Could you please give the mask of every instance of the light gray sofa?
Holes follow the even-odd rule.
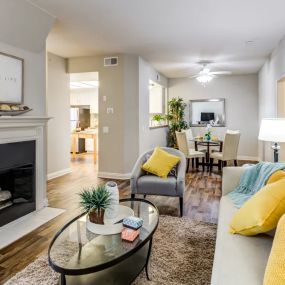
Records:
[[[251,237],[247,237],[235,234],[235,235],[229,233],[229,224],[234,214],[237,210],[231,201],[226,195],[238,186],[241,174],[245,171],[246,167],[227,167],[223,169],[222,192],[222,197],[220,203],[218,226],[216,245],[212,276],[211,285],[262,285],[265,269],[272,245],[273,238],[266,235],[262,235]]]
[[[135,197],[136,194],[151,195],[168,196],[179,197],[180,205],[180,215],[183,216],[183,197],[185,189],[185,183],[186,161],[185,155],[180,151],[174,148],[162,147],[162,149],[174,155],[181,157],[180,161],[176,167],[176,175],[170,175],[165,179],[151,174],[147,174],[143,171],[141,167],[147,160],[153,152],[153,149],[145,152],[138,159],[133,169],[130,181],[131,191],[131,196]]]

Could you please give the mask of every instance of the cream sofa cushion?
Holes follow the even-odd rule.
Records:
[[[273,239],[270,237],[265,235],[261,235],[254,237],[246,237],[239,235],[231,235],[228,230],[231,219],[237,210],[231,201],[227,196],[223,196],[220,203],[219,218],[214,263],[213,268],[211,285],[262,285],[264,274]],[[224,186],[230,186],[227,185],[229,177],[227,177]],[[234,175],[242,171],[234,170]]]

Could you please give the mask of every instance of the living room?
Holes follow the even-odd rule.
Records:
[[[0,154],[0,284],[194,284],[222,285],[227,284],[285,284],[282,251],[285,198],[283,194],[285,145],[284,126],[285,22],[283,15],[285,4],[280,0],[271,3],[228,1],[222,0],[218,3],[185,1],[140,1],[121,0],[114,3],[104,1],[2,0],[0,6]],[[96,128],[88,132],[92,125],[82,128],[79,124],[70,132],[70,107],[86,105],[71,103],[72,83],[89,84],[96,81],[96,112],[89,111],[88,116],[96,115]],[[85,140],[92,139],[92,153],[71,149],[71,141],[75,136]],[[97,75],[91,79],[83,74]]]

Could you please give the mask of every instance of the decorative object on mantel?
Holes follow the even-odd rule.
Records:
[[[110,198],[110,194],[107,190],[105,186],[101,185],[96,187],[95,186],[91,186],[90,188],[83,189],[83,191],[79,194],[81,198],[80,204],[81,204],[82,209],[86,212],[87,212],[90,222],[97,224],[104,224],[104,213],[107,208],[110,204],[111,200]]]
[[[3,53],[0,52],[0,103],[13,104],[19,105],[23,103],[23,93],[24,87],[23,89],[24,69],[24,60],[21,58]]]
[[[112,181],[108,181],[105,186],[110,195],[110,204],[107,208],[105,212],[105,215],[107,219],[113,219],[117,217],[118,215],[119,196],[119,194],[118,187],[116,183]]]
[[[16,105],[3,104],[0,104],[0,116],[15,116],[23,114],[33,110],[26,106]]]
[[[32,110],[28,107],[22,105],[24,101],[23,95],[24,67],[24,60],[15,56],[7,54],[0,52],[0,116],[14,116],[23,114]]]

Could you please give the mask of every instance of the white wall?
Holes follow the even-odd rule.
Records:
[[[119,65],[110,67],[103,67],[103,60],[104,56],[98,56],[71,58],[68,61],[68,73],[93,72],[99,72],[99,172],[99,176],[103,177],[107,176],[117,178],[127,177],[130,173],[140,153],[145,150],[158,145],[166,145],[166,129],[149,130],[149,80],[156,81],[157,72],[147,63],[142,59],[135,55],[123,54],[119,56]],[[161,76],[160,84],[167,87],[167,79]],[[111,106],[114,110],[114,114],[107,114],[106,109]],[[109,126],[109,133],[103,133],[103,126]],[[104,96],[106,96],[106,101],[102,101]]]
[[[259,73],[259,122],[263,118],[273,118],[277,116],[277,81],[282,78],[285,74],[285,38],[279,44],[271,55],[265,63]],[[259,152],[261,158],[268,161],[272,161],[273,157],[273,152],[270,147],[271,143],[260,143]]]
[[[125,109],[124,104],[124,88],[125,84],[124,79],[124,55],[119,55],[119,65],[110,67],[104,67],[104,56],[92,56],[72,58],[68,59],[68,73],[99,72],[99,133],[98,137],[99,157],[98,167],[99,176],[117,176],[123,177],[130,170],[126,170],[124,161],[125,155],[125,148],[124,144],[125,140],[125,132],[126,128],[124,126],[126,121],[130,124],[134,123],[130,119],[125,120],[126,112],[134,111],[132,110]],[[111,106],[114,110],[114,114],[107,114],[106,109]],[[103,133],[103,127],[105,126],[109,127],[109,133]],[[106,101],[103,101],[103,96],[106,96]]]
[[[149,79],[157,83],[166,88],[168,84],[168,79],[160,74],[160,81],[157,80],[157,71],[152,68],[145,60],[140,57],[139,60],[139,122],[139,152],[141,153],[156,146],[166,146],[167,142],[167,136],[168,128],[158,128],[150,129],[149,126]]]
[[[66,71],[66,60],[49,52],[47,63],[48,63],[47,84],[47,108],[48,116],[52,118],[48,125],[48,143],[47,141],[48,156],[47,160],[48,164],[48,179],[70,172],[70,112],[69,114],[70,106],[69,83],[69,75]]]
[[[183,98],[188,105],[186,109],[186,114],[185,118],[188,123],[189,121],[189,100],[203,99],[226,98],[226,128],[218,128],[214,132],[216,132],[218,136],[222,136],[225,132],[227,128],[241,131],[241,137],[238,156],[241,158],[257,159],[258,154],[257,150],[258,124],[258,77],[254,74],[249,75],[243,75],[221,76],[216,78],[204,87],[195,79],[183,78],[169,80],[169,98],[178,97]],[[201,128],[197,129],[193,128],[193,132],[201,132]]]
[[[139,79],[138,75],[139,73],[139,57],[135,55],[124,55],[124,75],[123,79],[124,85],[123,105],[124,113],[124,127],[123,131],[124,137],[124,147],[123,151],[124,155],[124,173],[131,173],[131,172],[139,154],[139,127],[138,129],[139,121],[139,91],[138,93]]]

